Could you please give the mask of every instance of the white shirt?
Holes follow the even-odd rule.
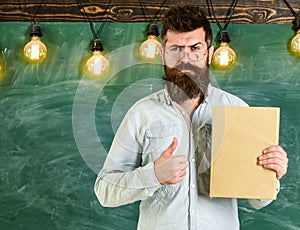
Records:
[[[116,134],[102,170],[100,171],[95,184],[95,192],[101,204],[108,207],[113,207],[140,201],[140,213],[138,225],[138,229],[145,230],[163,230],[168,229],[185,230],[189,229],[220,230],[232,230],[239,229],[238,208],[236,199],[208,198],[210,159],[210,137],[212,118],[212,106],[248,106],[245,102],[233,95],[209,85],[205,101],[196,109],[192,121],[181,107],[171,100],[166,88],[137,101],[127,113]],[[161,185],[154,174],[154,162],[171,143],[175,135],[178,140],[178,146],[173,154],[185,154],[188,158],[189,164],[188,171],[182,182],[172,185]],[[256,208],[260,208],[270,203],[271,201],[250,200],[250,204]]]

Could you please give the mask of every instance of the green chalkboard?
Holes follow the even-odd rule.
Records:
[[[93,191],[96,174],[102,165],[116,130],[125,112],[134,101],[161,88],[162,67],[160,63],[143,63],[136,55],[138,44],[143,41],[146,23],[106,23],[101,36],[107,57],[110,61],[112,69],[106,78],[95,80],[86,79],[83,75],[82,66],[87,57],[91,55],[89,48],[93,37],[88,23],[41,23],[43,34],[42,38],[48,48],[48,56],[43,63],[37,65],[27,64],[22,55],[22,50],[29,37],[30,23],[0,22],[0,48],[2,61],[5,65],[5,73],[0,82],[0,229],[10,230],[25,229],[135,229],[138,218],[138,203],[116,208],[103,208],[98,202]],[[293,56],[288,52],[287,42],[294,35],[290,25],[252,25],[230,25],[228,31],[232,40],[231,45],[236,51],[238,59],[235,68],[224,72],[211,69],[212,81],[218,86],[242,98],[252,106],[277,106],[281,107],[280,142],[289,154],[289,172],[281,181],[281,191],[277,200],[264,209],[254,211],[241,199],[239,210],[242,230],[264,229],[300,229],[300,183],[298,179],[300,172],[300,59]],[[215,35],[218,27],[213,25]]]

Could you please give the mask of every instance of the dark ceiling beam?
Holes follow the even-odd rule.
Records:
[[[0,7],[0,21],[37,21],[60,22],[79,22],[88,21],[87,17],[84,13],[84,9],[91,21],[96,22],[152,22],[159,21],[162,14],[166,9],[180,3],[180,1],[172,0],[158,0],[150,2],[146,0],[114,0],[110,1],[98,0],[1,0]],[[231,23],[239,23],[243,24],[247,23],[268,24],[291,24],[294,18],[291,12],[282,0],[239,0],[232,16]],[[232,0],[212,0],[214,7],[214,11],[220,23],[225,22]],[[196,1],[190,0],[183,1],[185,2],[202,6],[208,14],[211,22],[215,21],[208,11],[207,0],[200,0]],[[300,0],[288,0],[291,5],[297,13],[300,8]]]

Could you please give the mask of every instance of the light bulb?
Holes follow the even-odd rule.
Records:
[[[102,43],[100,39],[95,39],[91,50],[93,51],[93,56],[86,61],[87,76],[91,78],[100,78],[105,76],[109,70],[110,66],[108,61],[102,54],[103,48]]]
[[[157,41],[157,37],[154,35],[149,35],[147,40],[145,42],[144,41],[140,47],[140,53],[142,58],[148,61],[157,61],[161,56],[161,43]]]
[[[33,36],[30,42],[25,45],[24,50],[24,55],[26,59],[30,62],[35,63],[39,63],[43,61],[46,57],[47,51],[47,49],[44,43],[41,42],[39,37],[37,36]]]
[[[31,38],[31,41],[26,44],[24,48],[24,55],[27,60],[32,63],[41,63],[46,57],[47,53],[47,49],[44,43],[42,42],[41,42],[40,38],[42,35],[40,27],[38,24],[34,24],[32,28],[32,30],[30,34]]]
[[[159,35],[158,28],[156,24],[150,24],[148,32],[147,31],[148,39],[140,45],[140,56],[146,61],[157,61],[161,56],[161,44],[162,43],[158,42],[157,38]]]
[[[234,51],[229,47],[229,43],[231,42],[228,32],[224,30],[223,30],[221,31],[220,32],[220,36],[219,40],[220,46],[214,53],[212,60],[212,65],[217,69],[222,70],[226,70],[231,68],[235,64],[236,60],[236,55]]]
[[[295,37],[292,39],[291,44],[291,52],[296,55],[299,56],[300,56],[300,29],[299,29]]]
[[[221,70],[225,70],[229,69],[235,64],[236,60],[236,55],[234,51],[230,48],[228,43],[224,42],[221,42],[220,46],[214,53],[212,63],[214,67]]]
[[[87,73],[88,77],[95,78],[100,78],[104,76],[105,76],[108,71],[110,66],[108,60],[103,56],[101,51],[94,51],[92,57],[88,59],[87,64],[86,62]]]

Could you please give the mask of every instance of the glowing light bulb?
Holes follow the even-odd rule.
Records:
[[[87,76],[91,78],[100,78],[105,76],[109,70],[110,66],[108,61],[102,54],[103,49],[102,42],[99,40],[101,39],[95,39],[94,42],[93,49],[92,47],[93,55],[86,63],[87,75]]]
[[[228,43],[222,42],[221,42],[220,46],[214,53],[212,63],[215,68],[222,70],[230,69],[235,64],[236,60],[236,55],[234,51],[230,48]]]
[[[47,49],[44,43],[42,42],[41,42],[40,38],[42,35],[41,30],[39,25],[35,24],[34,24],[32,28],[32,32],[30,33],[31,39],[31,41],[26,44],[24,48],[24,55],[27,60],[31,63],[41,63],[46,57],[47,53]]]
[[[161,44],[162,43],[158,42],[157,38],[159,35],[158,28],[156,24],[151,24],[149,28],[149,31],[147,32],[148,38],[146,41],[141,44],[140,49],[140,54],[143,60],[144,59],[146,61],[157,61],[161,56]]]
[[[214,53],[212,60],[212,65],[217,69],[222,70],[226,70],[231,68],[235,64],[236,60],[236,55],[234,51],[229,47],[229,44],[231,41],[229,37],[229,35],[225,30],[221,30],[223,31],[220,31],[220,38],[219,40],[220,46]]]
[[[144,41],[140,47],[140,53],[142,58],[146,60],[153,61],[154,61],[158,60],[161,56],[161,46],[160,42],[157,41],[157,37],[154,35],[149,35],[147,40],[145,42]]]
[[[105,76],[108,71],[110,66],[108,60],[102,55],[101,51],[95,51],[94,50],[93,55],[90,59],[89,58],[86,64],[87,70],[87,75],[90,77],[95,78],[99,78]]]
[[[291,44],[291,52],[297,56],[300,56],[300,29],[299,29],[295,37],[292,39]]]

